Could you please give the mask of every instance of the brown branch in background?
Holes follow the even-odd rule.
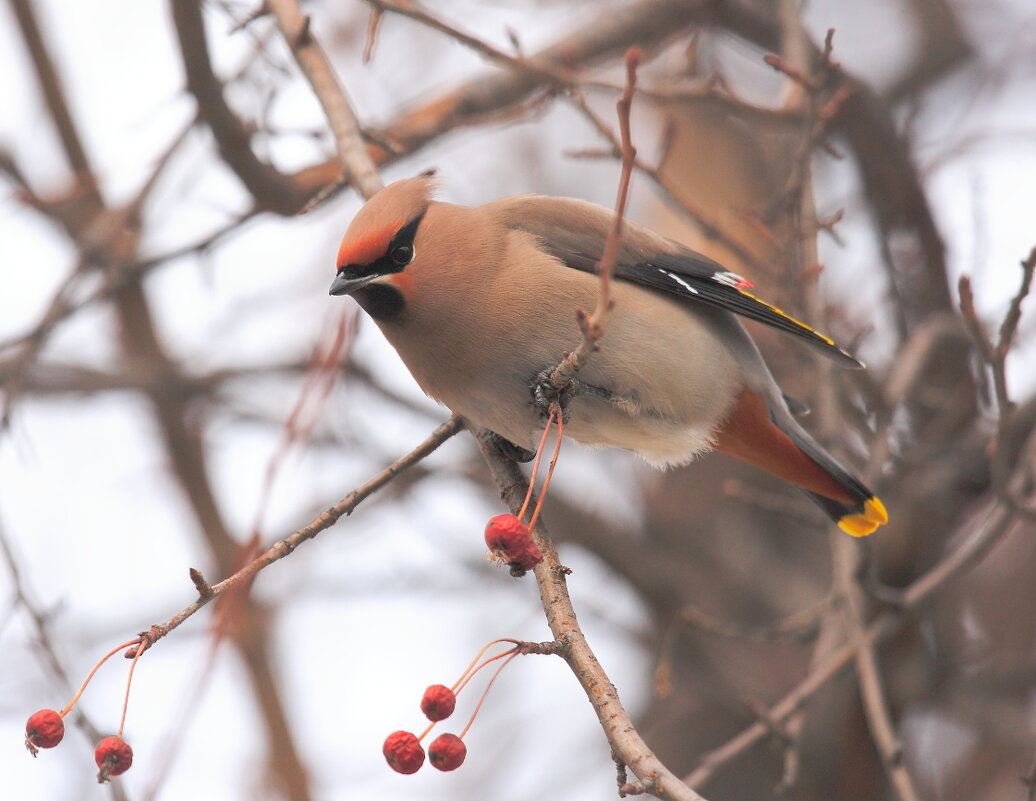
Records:
[[[1001,501],[992,511],[978,531],[902,591],[894,608],[889,608],[865,627],[859,638],[837,649],[821,664],[817,666],[792,690],[769,709],[768,721],[757,721],[727,742],[704,755],[695,769],[684,778],[689,785],[700,786],[709,781],[716,772],[772,733],[771,721],[781,722],[798,711],[830,680],[854,661],[861,647],[873,648],[889,639],[904,626],[915,619],[916,612],[939,592],[979,563],[1012,529],[1020,517],[1017,502]],[[1014,492],[1021,492],[1027,484],[1028,467],[1023,465],[1016,470],[1010,483]]]
[[[475,36],[468,34],[443,20],[426,12],[414,0],[365,0],[375,11],[395,13],[409,18],[444,34],[496,63],[530,73],[534,77],[541,80],[558,84],[559,86],[571,83],[573,79],[570,70],[563,65],[512,55]]]
[[[556,80],[576,67],[584,67],[625,48],[635,41],[648,48],[679,31],[692,20],[705,20],[709,15],[696,5],[674,0],[641,0],[627,7],[617,8],[528,58],[517,58],[498,50],[493,58],[514,68],[476,78],[400,115],[373,138],[391,143],[392,150],[368,142],[368,152],[376,165],[382,166],[416,151],[435,138],[458,127],[482,123],[491,116],[509,112],[536,93],[553,86]],[[330,192],[339,179],[342,167],[338,158],[311,165],[287,177],[253,154],[247,129],[225,102],[209,57],[199,0],[171,0],[170,4],[177,30],[181,52],[188,78],[188,87],[199,104],[199,114],[212,129],[224,161],[233,169],[263,209],[286,215],[295,214],[320,192]],[[422,21],[429,14],[394,3],[392,10]],[[435,20],[440,30],[452,34],[452,29]]]
[[[690,198],[677,196],[672,182],[663,172],[640,159],[635,159],[634,165],[637,170],[652,180],[673,207],[697,226],[705,237],[722,244],[746,264],[758,264],[758,260],[723,223],[701,205],[693,203]],[[578,88],[572,88],[565,95],[611,146],[611,152],[593,151],[578,151],[572,154],[576,157],[605,157],[624,158],[621,137],[616,137],[606,122],[596,113]]]
[[[375,147],[372,155],[376,164],[383,166],[402,155],[412,154],[437,137],[457,128],[477,124],[508,114],[536,95],[555,88],[557,79],[577,68],[584,69],[605,58],[624,51],[634,42],[646,49],[681,31],[693,21],[704,21],[709,16],[695,4],[672,0],[641,0],[630,5],[616,8],[594,20],[592,25],[583,25],[535,54],[519,59],[501,51],[499,62],[511,67],[474,78],[400,114],[377,134],[397,147],[393,154]],[[327,184],[334,181],[338,171],[325,163],[311,167]],[[439,30],[450,34],[450,27],[439,22]],[[529,63],[537,65],[535,69],[528,68]]]
[[[575,73],[568,69],[559,69],[551,64],[550,60],[537,56],[529,58],[520,55],[513,56],[476,37],[470,35],[422,10],[413,2],[389,2],[385,0],[365,0],[377,10],[385,9],[406,16],[446,35],[492,60],[543,82],[547,90],[564,90],[573,103],[605,138],[611,142],[615,157],[622,160],[624,152],[621,137],[617,139],[606,125],[587,103],[581,92],[582,84],[577,81]],[[676,208],[689,215],[707,237],[717,240],[749,264],[755,260],[741,245],[704,207],[692,204],[688,199],[677,199],[669,181],[656,169],[635,158],[635,167],[653,179]],[[586,88],[614,88],[598,83],[585,83]],[[629,42],[642,41],[631,36]]]
[[[576,311],[583,338],[578,345],[549,373],[549,381],[559,393],[570,385],[575,375],[588,361],[604,334],[604,325],[614,305],[610,291],[612,275],[622,238],[622,228],[636,152],[631,140],[630,125],[631,107],[636,81],[636,71],[641,59],[641,52],[633,47],[626,54],[626,81],[625,88],[616,105],[621,133],[622,165],[612,226],[608,234],[601,259],[597,266],[600,283],[596,307],[589,317],[582,309]]]
[[[319,342],[314,349],[296,402],[283,425],[280,441],[265,470],[257,508],[250,537],[256,542],[260,541],[265,513],[272,495],[273,485],[284,460],[293,446],[304,446],[309,440],[315,426],[323,413],[325,404],[345,363],[355,335],[357,318],[355,307],[346,307],[339,314],[336,322],[325,342]]]
[[[961,313],[966,327],[981,356],[991,370],[998,411],[994,457],[992,461],[993,481],[999,491],[1003,491],[1008,466],[1004,444],[1006,430],[1015,405],[1010,398],[1007,385],[1006,362],[1020,321],[1022,304],[1031,291],[1036,262],[1036,246],[1021,263],[1022,276],[1019,288],[1010,303],[999,330],[997,342],[993,343],[977,313],[969,276],[963,274],[958,283]]]
[[[106,262],[109,252],[124,256],[126,232],[136,228],[146,204],[173,157],[182,147],[194,122],[180,130],[156,161],[148,176],[132,198],[120,207],[111,210],[99,205],[99,194],[94,194],[69,207],[61,201],[51,202],[37,196],[29,187],[25,186],[31,205],[64,229],[75,241],[81,255],[76,267],[58,288],[40,319],[30,332],[13,340],[0,343],[0,351],[16,346],[18,352],[5,367],[8,374],[3,384],[4,395],[0,426],[6,425],[30,364],[39,356],[50,334],[62,320],[93,302],[97,292],[85,299],[75,297],[79,285],[88,273],[96,273],[98,264]],[[105,269],[101,285],[111,287],[108,297],[116,291],[112,281],[113,269]],[[88,211],[86,223],[81,218],[83,211]],[[59,114],[60,103],[53,113]]]
[[[362,55],[361,61],[365,66],[371,62],[377,43],[381,24],[384,15],[382,9],[376,7],[371,9],[368,25],[366,39]]]
[[[1029,769],[1025,774],[1020,777],[1020,781],[1026,789],[1026,801],[1036,801],[1036,753],[1034,753]]]
[[[22,38],[32,60],[44,99],[72,171],[77,191],[85,195],[95,195],[98,190],[91,165],[79,135],[66,100],[62,81],[45,44],[31,0],[8,0],[18,23]]]
[[[169,262],[191,254],[202,253],[214,247],[258,215],[259,209],[253,208],[197,241],[153,257],[136,258],[128,262],[108,265],[98,286],[78,299],[70,298],[68,291],[69,283],[75,281],[80,272],[78,268],[52,299],[45,313],[31,330],[14,338],[0,341],[0,351],[20,346],[35,347],[37,354],[58,325],[81,311],[101,302],[109,300],[130,283],[141,280],[153,270]],[[13,377],[14,371],[8,367],[7,372]]]
[[[232,110],[224,97],[222,84],[215,74],[209,53],[207,34],[204,23],[201,0],[169,0],[170,11],[177,30],[182,62],[185,69],[187,88],[196,99],[199,117],[212,129],[221,158],[235,173],[261,208],[283,215],[293,215],[319,189],[323,182],[309,182],[284,174],[258,157],[252,148],[252,135],[248,128]]]
[[[997,345],[997,355],[1004,359],[1011,348],[1021,317],[1021,306],[1031,290],[1034,274],[1036,270],[1036,248],[1035,246],[1021,263],[1023,273],[1020,287],[1015,296],[1013,297],[999,331],[999,337]]]
[[[277,20],[279,29],[322,106],[329,125],[334,135],[339,160],[349,182],[367,200],[384,186],[371,158],[352,107],[323,49],[317,41],[311,29],[309,17],[302,14],[296,0],[267,0],[267,4]]]
[[[844,539],[839,532],[831,536],[839,538],[835,543],[835,581],[836,591],[844,602],[841,608],[843,622],[848,634],[850,645],[856,650],[854,664],[869,731],[893,788],[901,801],[921,801],[914,782],[902,760],[902,748],[891,713],[880,662],[874,642],[865,636],[868,602],[867,596],[860,584],[859,553],[854,547],[857,543]]]
[[[826,308],[816,280],[803,280],[805,272],[819,263],[812,165],[814,151],[825,135],[831,117],[848,95],[848,84],[839,76],[837,63],[832,60],[834,30],[829,30],[818,59],[811,50],[811,42],[800,20],[798,4],[793,0],[783,0],[778,4],[783,56],[769,55],[763,61],[791,79],[788,104],[803,107],[803,129],[786,186],[774,205],[787,207],[795,231],[788,273],[801,279],[795,282],[812,320],[825,328]],[[824,660],[828,643],[847,637],[856,649],[854,664],[868,728],[890,782],[900,801],[919,801],[919,795],[901,758],[902,750],[893,721],[878,656],[873,645],[864,636],[869,611],[868,598],[859,583],[861,554],[858,544],[836,530],[829,535],[833,561],[833,594],[841,601],[823,621],[826,635],[820,635],[815,659]],[[816,401],[819,433],[826,440],[833,439],[844,416],[840,409],[831,362],[825,360],[817,364]]]

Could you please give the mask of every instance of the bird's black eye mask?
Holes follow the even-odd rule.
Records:
[[[350,279],[392,274],[403,271],[407,265],[411,263],[416,255],[414,243],[418,227],[424,216],[424,211],[399,229],[391,239],[384,255],[369,264],[364,265],[356,264],[346,265],[338,269],[338,274]]]

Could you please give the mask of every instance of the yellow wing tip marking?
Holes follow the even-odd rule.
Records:
[[[837,346],[832,338],[824,334],[820,333],[816,329],[773,305],[769,304],[760,297],[744,290],[738,287],[738,291],[746,297],[751,297],[755,303],[760,304],[776,314],[791,322],[806,330],[816,338],[825,342],[843,355],[863,366],[863,364],[851,353]]]
[[[880,526],[888,522],[888,513],[883,503],[877,497],[873,496],[864,502],[863,511],[843,516],[838,522],[838,526],[844,531],[854,537],[863,537],[869,535]]]

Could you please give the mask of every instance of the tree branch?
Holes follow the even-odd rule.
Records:
[[[556,551],[541,518],[533,533],[537,544],[544,557],[534,570],[543,608],[551,631],[561,648],[561,654],[584,690],[597,715],[612,751],[640,780],[636,788],[629,788],[628,792],[647,792],[665,801],[706,801],[692,787],[675,776],[655,755],[643,740],[622,704],[617,692],[584,636],[569,596],[565,576],[568,571],[561,565]],[[482,431],[475,436],[503,500],[514,514],[521,508],[528,486],[516,463],[502,456],[493,444],[488,432]]]
[[[368,151],[353,109],[326,56],[311,30],[309,17],[302,14],[296,0],[266,0],[277,20],[278,26],[288,46],[320,102],[335,139],[337,151],[347,181],[368,199],[384,186]]]
[[[430,454],[446,441],[464,428],[464,421],[455,415],[435,429],[427,439],[410,452],[397,460],[359,487],[353,490],[306,525],[273,544],[243,567],[218,583],[210,585],[203,579],[205,590],[199,589],[199,598],[162,624],[155,624],[140,635],[148,641],[148,648],[177,628],[198,611],[212,601],[234,590],[248,585],[259,572],[292,553],[300,545],[333,526],[339,519],[350,514],[365,499],[389,483],[397,476]],[[198,580],[192,572],[192,581],[200,588]]]

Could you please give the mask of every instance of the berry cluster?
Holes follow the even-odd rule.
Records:
[[[428,686],[421,700],[420,707],[430,723],[419,736],[404,730],[395,731],[386,738],[383,745],[383,754],[390,767],[398,773],[411,774],[419,770],[425,762],[426,754],[421,742],[431,731],[437,723],[450,717],[456,708],[457,695],[482,668],[497,660],[506,658],[489,681],[469,720],[459,735],[449,733],[441,734],[428,746],[427,757],[432,766],[441,771],[451,771],[461,767],[468,753],[463,738],[471,727],[491,686],[502,669],[516,656],[520,653],[517,641],[508,639],[492,641],[483,648],[452,687],[439,684]],[[510,643],[512,647],[492,657],[481,659],[488,649],[500,643]]]
[[[67,715],[67,710],[60,712],[50,709],[43,709],[32,714],[26,724],[25,745],[35,758],[39,749],[47,749],[55,747],[63,740],[64,732],[63,713]],[[95,751],[95,761],[99,769],[98,782],[105,782],[109,777],[119,775],[127,771],[132,764],[133,753],[131,747],[119,736],[109,736],[102,739],[97,745]]]
[[[95,761],[99,769],[98,781],[103,783],[113,776],[117,776],[127,771],[132,765],[133,753],[131,748],[122,737],[130,686],[136,662],[147,646],[142,638],[117,646],[101,659],[90,672],[72,699],[62,710],[42,709],[32,714],[26,722],[25,745],[34,758],[40,750],[56,747],[64,737],[64,718],[74,707],[98,669],[113,655],[128,648],[133,649],[126,654],[134,658],[127,682],[127,690],[118,735],[103,738],[95,747]]]

